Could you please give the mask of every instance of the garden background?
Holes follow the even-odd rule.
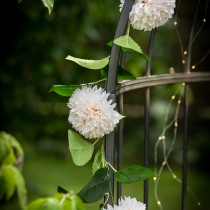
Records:
[[[80,168],[73,165],[68,148],[67,135],[69,124],[67,120],[68,110],[66,105],[68,98],[64,98],[48,92],[53,84],[79,84],[98,80],[102,77],[99,72],[85,70],[70,61],[65,60],[66,56],[70,54],[76,57],[95,59],[101,59],[110,54],[110,48],[106,44],[113,39],[116,26],[119,16],[119,2],[110,0],[104,1],[90,0],[92,1],[56,0],[51,16],[40,0],[24,1],[20,4],[14,1],[2,3],[1,16],[1,49],[0,76],[1,120],[0,130],[8,132],[17,138],[23,146],[25,153],[25,160],[23,168],[23,173],[26,180],[29,201],[41,196],[48,196],[56,194],[57,185],[63,186],[67,189],[77,191],[87,182],[91,175],[90,165]],[[207,210],[208,197],[210,184],[209,178],[210,170],[208,153],[210,149],[210,90],[208,82],[191,86],[190,103],[191,103],[189,117],[190,124],[189,129],[190,140],[189,147],[189,186],[201,202],[201,209]],[[141,135],[143,140],[143,109],[144,95],[143,91],[138,91],[125,95],[125,114],[127,118],[125,124],[126,128],[125,133],[124,164],[142,163],[142,149],[143,141],[135,136]],[[159,29],[155,41],[152,74],[168,73],[169,67],[174,67],[176,72],[182,71],[180,48],[174,30],[173,19],[163,27]],[[174,90],[173,84],[165,87],[159,87],[152,90],[151,113],[151,169],[153,162],[153,145],[160,132],[164,117],[166,107]],[[176,202],[179,197],[180,184],[171,179],[170,174],[166,172],[163,179],[161,195],[167,202],[164,209],[177,209]],[[209,49],[210,35],[209,24],[207,24],[194,43],[192,59],[196,63]],[[191,0],[184,0],[178,14],[182,23],[180,30],[185,46],[188,38],[188,34],[192,17],[192,4]],[[144,75],[145,62],[137,57],[128,55],[126,66],[136,77]],[[180,174],[182,128],[179,129],[178,140],[171,159],[178,174]],[[146,53],[150,32],[136,31],[132,30],[131,34]],[[126,186],[125,194],[138,197],[142,200],[142,188],[140,183],[138,187],[132,185]],[[193,71],[209,71],[209,56]],[[12,202],[6,205],[0,204],[1,210],[19,210],[17,205]],[[199,17],[196,25],[197,29],[202,23],[202,15],[206,9],[203,5],[199,11]],[[197,209],[195,200],[190,196],[190,209]],[[141,117],[142,123],[136,120]],[[151,197],[151,205],[155,205]]]

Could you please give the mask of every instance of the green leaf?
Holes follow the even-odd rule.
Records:
[[[63,194],[68,193],[68,191],[60,186],[57,187],[57,192],[60,193],[65,193]]]
[[[55,198],[39,198],[35,200],[30,203],[26,208],[26,210],[62,210],[62,209],[59,205],[59,201]]]
[[[16,186],[17,194],[19,202],[21,209],[24,209],[26,204],[27,194],[27,192],[25,184],[24,178],[19,169],[13,166],[11,166],[12,169],[15,176],[16,182]]]
[[[82,59],[74,57],[70,55],[69,55],[65,58],[68,60],[70,60],[78,64],[83,67],[90,69],[96,70],[97,69],[101,69],[108,65],[109,61],[109,57],[111,56],[109,56],[103,59],[97,60]]]
[[[3,174],[1,168],[0,170],[0,201],[3,199],[6,192],[5,180],[4,179]]]
[[[92,170],[93,174],[100,168],[102,167],[102,158],[104,157],[101,157],[105,154],[102,153],[102,149],[99,149],[95,155],[93,163]]]
[[[73,161],[75,164],[76,165],[81,166],[85,164],[91,159],[94,149],[94,145],[90,143],[85,140],[78,134],[77,133],[70,130],[69,129],[68,134],[69,147],[72,157]]]
[[[23,162],[24,155],[23,150],[19,142],[11,135],[5,132],[0,132],[0,139],[1,145],[0,143],[0,154],[3,153],[0,156],[0,161],[2,161],[2,164],[13,164],[17,166],[17,167],[21,167]],[[7,149],[2,146],[4,145],[2,144],[6,145]],[[3,159],[2,155],[4,155],[5,155]],[[5,150],[3,151],[1,151],[1,150]],[[4,154],[8,153],[7,154],[7,155]],[[7,150],[6,152],[5,149]]]
[[[119,113],[118,112],[118,117],[119,121],[123,119],[124,118],[126,117],[124,116]]]
[[[0,176],[1,188],[2,188],[0,191],[0,199],[2,199],[5,194],[6,201],[7,200],[8,200],[15,194],[15,190],[16,190],[18,199],[21,209],[24,209],[26,204],[26,191],[25,182],[23,177],[19,169],[12,165],[7,164],[2,166],[2,170],[0,172]]]
[[[106,80],[107,79],[102,79],[100,80],[84,84],[78,85],[56,85],[52,86],[52,87],[49,91],[49,92],[53,92],[57,93],[57,94],[62,96],[66,96],[70,97],[77,88],[80,88],[87,85],[95,85],[102,82]]]
[[[5,196],[6,200],[8,200],[14,195],[16,187],[16,178],[12,168],[14,167],[11,165],[3,165],[2,170],[2,176],[4,184],[5,190]]]
[[[98,201],[103,198],[105,194],[109,191],[109,183],[108,168],[99,168],[94,175],[84,188],[78,193],[78,196],[80,196],[84,202],[89,203],[97,202]]]
[[[2,139],[0,134],[0,164],[5,158],[6,157],[7,157],[11,151],[11,147],[8,141],[6,141],[3,137]]]
[[[68,97],[72,95],[75,90],[80,87],[82,86],[80,85],[55,85],[48,91],[50,92],[54,92],[62,96],[68,96]]]
[[[131,52],[144,57],[147,61],[148,57],[145,53],[143,53],[139,45],[128,35],[123,35],[125,36],[122,36],[114,40],[113,42],[117,45],[123,48],[121,49],[126,52]],[[111,41],[110,43],[107,44],[111,45]]]
[[[54,0],[42,0],[43,3],[45,7],[49,8],[48,9],[49,14],[51,14],[54,4]]]
[[[117,79],[118,81],[127,80],[133,80],[137,78],[133,75],[133,74],[126,70],[125,70],[119,66],[118,67],[117,75]],[[107,78],[108,76],[108,69],[102,69],[100,72],[102,76]]]
[[[86,209],[82,200],[79,196],[76,195],[71,193],[65,194],[60,193],[55,195],[55,199],[56,197],[59,201],[60,205],[62,209],[63,210],[84,210]]]
[[[129,166],[128,168],[121,170],[117,172],[115,172],[115,177],[118,182],[127,183],[131,183],[137,181],[144,180],[154,176],[154,175],[153,171],[147,168],[136,165],[132,165],[134,166]]]

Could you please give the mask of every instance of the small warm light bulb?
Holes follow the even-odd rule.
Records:
[[[203,20],[204,24],[206,21],[205,17]]]
[[[174,94],[171,98],[173,101],[175,99],[175,95]]]
[[[194,65],[193,64],[192,69],[195,69],[197,67]]]
[[[178,127],[178,123],[177,120],[174,124],[175,127]]]
[[[182,83],[182,86],[185,86],[185,83]]]
[[[173,178],[176,179],[177,178],[176,175],[173,175]]]
[[[175,21],[174,24],[175,27],[177,25],[177,21]]]
[[[162,136],[159,136],[158,140],[162,140]]]
[[[153,180],[156,181],[157,179],[157,177],[153,177]]]
[[[160,207],[161,203],[158,199],[157,204],[158,205],[159,205]]]
[[[165,140],[165,136],[163,134],[162,139],[163,140]]]
[[[184,51],[184,55],[187,55],[187,51]]]
[[[163,161],[162,164],[162,166],[166,165],[166,161]]]
[[[178,104],[181,104],[181,100],[178,100]]]
[[[182,64],[185,64],[185,60],[182,60]]]
[[[200,206],[201,204],[202,203],[198,202],[197,205]]]

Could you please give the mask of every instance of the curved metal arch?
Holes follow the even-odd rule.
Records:
[[[138,78],[135,80],[128,81],[124,81],[118,84],[116,88],[116,95],[119,95],[123,93],[137,89],[156,86],[169,84],[182,83],[182,82],[186,83],[201,82],[210,81],[210,73],[208,72],[191,72],[190,74],[186,73],[165,74],[159,75],[146,76]]]
[[[106,91],[111,94],[109,98],[113,100],[114,104],[116,100],[115,89],[116,91],[117,77],[117,69],[119,60],[120,52],[120,47],[116,45],[113,42],[113,45],[111,51],[109,66],[107,84]],[[129,16],[129,14],[134,3],[134,0],[125,0],[118,23],[114,38],[115,39],[123,35],[124,35],[126,27],[128,22]],[[114,131],[105,136],[105,149],[106,161],[108,162],[112,165],[114,165],[114,142],[115,136]],[[112,170],[109,170],[111,196],[108,199],[106,204],[114,205],[113,204],[113,199],[112,197],[114,193],[114,174]]]

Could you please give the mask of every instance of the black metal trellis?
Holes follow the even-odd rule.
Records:
[[[149,59],[146,66],[145,76],[136,79],[131,81],[125,81],[118,84],[116,83],[117,71],[120,54],[120,48],[114,44],[111,52],[107,86],[107,90],[110,94],[110,99],[111,97],[115,103],[117,96],[118,98],[119,112],[123,113],[123,94],[126,92],[138,89],[145,88],[144,120],[144,164],[147,168],[149,164],[148,160],[149,142],[150,114],[150,89],[155,86],[179,83],[185,83],[184,100],[184,122],[183,145],[182,178],[182,193],[181,210],[186,210],[187,178],[187,166],[188,158],[187,160],[188,142],[188,117],[189,107],[188,103],[189,93],[189,87],[191,83],[210,81],[210,72],[190,72],[191,64],[192,44],[195,22],[200,1],[198,0],[196,4],[189,37],[188,53],[186,59],[185,69],[183,73],[171,73],[159,75],[151,75],[151,59],[153,51],[154,41],[156,30],[151,31],[148,50]],[[135,0],[126,0],[122,10],[115,35],[115,39],[123,35],[124,35],[128,20],[129,13]],[[110,164],[115,165],[115,143],[114,145],[115,135],[113,131],[112,133],[106,136],[106,141],[105,145],[106,149],[106,159]],[[122,168],[123,134],[123,122],[120,122],[118,132],[117,165],[117,169]],[[144,202],[146,205],[147,210],[148,208],[148,181],[144,181]],[[111,187],[114,193],[114,178],[113,173],[110,169]],[[121,194],[121,184],[117,183],[117,201]],[[108,198],[108,203],[112,205],[112,198]]]

